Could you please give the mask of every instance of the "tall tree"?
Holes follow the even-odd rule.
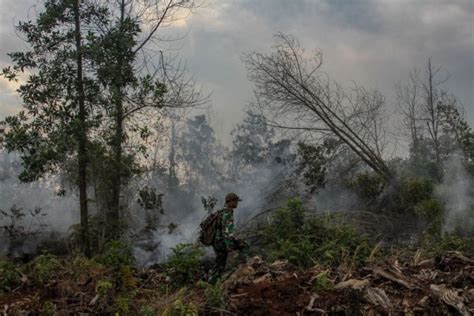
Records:
[[[81,27],[82,21],[90,21],[103,18],[104,11],[88,2],[81,3],[77,0],[59,1],[45,1],[45,7],[35,21],[20,22],[17,28],[20,33],[24,34],[31,49],[25,52],[16,52],[9,54],[13,61],[13,66],[4,68],[2,74],[10,80],[17,80],[20,73],[28,74],[28,79],[17,89],[23,101],[23,110],[19,114],[5,118],[10,130],[6,136],[6,146],[9,151],[20,151],[24,169],[19,176],[22,181],[34,181],[46,173],[58,171],[58,167],[71,158],[77,162],[79,172],[75,176],[80,199],[82,249],[86,255],[90,255],[88,231],[87,180],[86,176],[87,162],[86,148],[88,141],[88,128],[92,123],[94,118],[90,115],[92,106],[96,103],[99,90],[96,81],[89,77],[84,81],[83,50]]]
[[[111,190],[107,213],[107,234],[109,239],[118,237],[121,229],[122,208],[121,197],[122,185],[131,174],[130,166],[134,164],[136,152],[129,146],[124,150],[124,144],[129,144],[131,131],[138,131],[143,138],[150,134],[146,124],[136,121],[137,117],[157,117],[157,112],[151,111],[168,107],[189,107],[201,103],[201,94],[195,90],[191,80],[185,78],[183,70],[177,65],[169,66],[161,50],[157,56],[145,48],[164,42],[158,36],[160,28],[171,26],[179,17],[179,12],[189,13],[196,5],[194,1],[174,0],[120,0],[112,3],[113,18],[105,20],[101,28],[104,32],[96,43],[95,58],[99,68],[98,76],[108,97],[106,112],[112,118],[105,123],[108,131],[108,145],[110,149],[110,158],[112,169],[110,186]],[[143,147],[138,148],[143,151]]]

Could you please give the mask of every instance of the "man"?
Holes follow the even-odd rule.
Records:
[[[239,239],[234,236],[235,229],[233,211],[237,208],[238,204],[241,200],[237,194],[233,193],[228,193],[225,198],[225,208],[219,211],[220,213],[220,218],[213,247],[216,255],[215,264],[209,282],[214,284],[222,274],[224,272],[229,252],[234,251],[239,251],[241,259],[247,259],[248,247],[244,240]]]

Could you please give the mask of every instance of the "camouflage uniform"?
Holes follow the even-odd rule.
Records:
[[[216,256],[215,265],[213,269],[211,279],[217,279],[224,272],[228,255],[231,250],[238,250],[241,260],[247,259],[248,245],[244,241],[237,238],[234,235],[235,228],[233,212],[231,208],[226,207],[220,211],[220,224],[217,230],[215,240],[213,246]]]

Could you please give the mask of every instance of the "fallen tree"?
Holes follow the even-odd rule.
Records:
[[[253,53],[247,54],[244,60],[247,66],[249,79],[255,83],[256,107],[260,110],[269,124],[276,127],[291,130],[297,130],[310,134],[314,137],[335,137],[350,148],[361,160],[386,180],[391,180],[392,173],[382,158],[385,132],[381,123],[383,106],[385,101],[383,96],[378,91],[369,91],[356,85],[351,93],[346,92],[339,84],[333,81],[321,70],[322,62],[322,55],[318,52],[309,57],[296,39],[288,35],[278,34],[271,54]]]

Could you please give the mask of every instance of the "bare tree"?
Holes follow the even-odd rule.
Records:
[[[322,56],[320,52],[310,55],[301,47],[296,39],[288,35],[278,34],[271,54],[252,53],[245,55],[244,60],[247,66],[249,79],[255,83],[256,103],[265,117],[279,127],[298,130],[310,133],[335,137],[348,146],[357,156],[377,173],[387,180],[392,178],[391,172],[382,158],[382,147],[376,144],[382,139],[380,125],[374,121],[374,115],[380,112],[384,103],[384,98],[378,92],[371,92],[357,86],[349,93],[344,90],[342,86],[333,81],[321,70],[322,62]]]
[[[441,120],[441,110],[442,98],[445,93],[439,90],[439,86],[448,80],[449,76],[440,77],[441,67],[434,67],[429,57],[426,67],[425,75],[421,83],[424,94],[423,111],[423,118],[422,118],[426,125],[429,137],[431,139],[435,155],[437,168],[441,170],[441,146],[439,136],[440,136]]]
[[[400,111],[402,115],[402,121],[404,129],[409,131],[408,134],[411,144],[411,149],[415,156],[420,154],[427,143],[433,154],[438,176],[440,176],[443,152],[443,146],[441,140],[443,115],[442,110],[443,105],[452,103],[452,98],[441,87],[449,78],[448,74],[442,72],[442,68],[433,65],[431,58],[428,59],[423,73],[415,68],[409,75],[408,81],[404,84],[399,83],[396,87],[397,98]],[[423,153],[423,159],[426,159],[426,153]]]
[[[405,84],[399,83],[396,86],[396,95],[398,106],[402,116],[402,132],[408,131],[408,137],[410,140],[413,152],[418,152],[420,142],[423,135],[423,126],[421,118],[422,111],[421,106],[421,99],[422,91],[420,84],[419,71],[416,69],[409,74],[409,78]]]

